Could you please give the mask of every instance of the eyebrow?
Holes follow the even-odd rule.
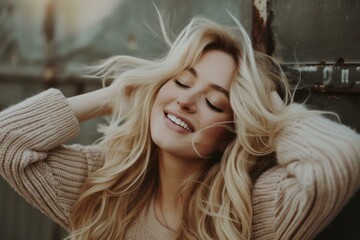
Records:
[[[212,84],[214,83],[210,84],[210,87],[222,93],[228,97],[229,97],[229,92],[227,90],[220,86],[216,84]],[[187,70],[196,78],[198,77],[198,75],[196,71],[193,67],[192,67]]]

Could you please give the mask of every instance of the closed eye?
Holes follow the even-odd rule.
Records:
[[[176,79],[173,80],[176,84],[177,85],[182,88],[190,88],[190,86],[183,84],[179,81]]]
[[[214,105],[206,98],[205,99],[205,100],[208,106],[213,110],[217,112],[224,112],[222,109]]]

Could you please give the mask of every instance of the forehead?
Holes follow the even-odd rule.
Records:
[[[236,66],[235,61],[232,56],[222,51],[218,50],[211,50],[204,52],[200,59],[193,67],[196,77],[203,80],[208,82],[210,84],[216,84],[229,91],[236,70]]]

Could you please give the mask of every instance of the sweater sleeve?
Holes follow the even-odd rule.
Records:
[[[79,194],[80,188],[87,175],[102,165],[101,157],[96,148],[77,145],[67,146],[62,145],[75,137],[79,132],[79,123],[69,107],[65,98],[59,90],[50,89],[9,108],[0,113],[0,173],[18,193],[34,206],[65,228],[69,227],[69,218],[71,209]]]
[[[321,116],[310,116],[297,119],[287,124],[276,138],[276,152],[278,165],[261,175],[255,184],[253,195],[254,225],[253,234],[255,239],[312,239],[328,224],[333,220],[336,215],[360,186],[360,136],[348,127],[334,122]],[[293,111],[305,110],[301,105],[294,104],[289,108]]]

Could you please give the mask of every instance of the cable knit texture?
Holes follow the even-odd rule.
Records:
[[[348,127],[338,124],[320,116],[311,116],[293,121],[285,126],[276,139],[278,165],[262,174],[255,183],[253,193],[253,209],[254,213],[252,235],[252,239],[311,239],[323,229],[336,215],[360,186],[360,136]],[[103,159],[97,147],[76,145],[63,146],[79,133],[79,124],[61,92],[55,89],[50,89],[7,109],[0,113],[0,173],[22,196],[48,216],[68,230],[71,208],[78,197],[81,185],[89,174],[103,165]],[[147,208],[143,209],[126,234],[126,239],[174,239],[174,233],[160,224],[155,216],[152,201]],[[294,104],[287,109],[293,111],[302,110],[302,106]]]

